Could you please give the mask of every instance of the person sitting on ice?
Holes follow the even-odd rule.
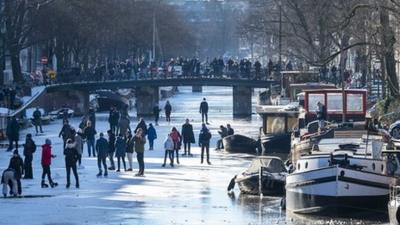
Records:
[[[9,168],[4,171],[3,172],[1,179],[1,184],[3,184],[3,196],[6,197],[7,197],[8,189],[8,185],[10,188],[10,195],[13,195],[15,198],[17,195],[17,186],[18,186],[16,177],[17,177],[15,169]]]

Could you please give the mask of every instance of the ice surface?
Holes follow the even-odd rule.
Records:
[[[145,177],[133,177],[138,167],[134,157],[134,172],[117,173],[110,170],[108,178],[96,178],[97,171],[97,162],[95,158],[88,158],[85,145],[83,163],[85,168],[79,170],[81,189],[74,189],[74,179],[70,189],[66,189],[64,158],[62,154],[62,141],[58,136],[62,121],[58,120],[44,127],[45,135],[33,137],[38,146],[44,143],[45,138],[50,138],[53,143],[53,154],[57,155],[52,164],[52,176],[59,186],[53,189],[40,189],[41,168],[40,164],[41,148],[34,154],[34,180],[22,180],[24,195],[53,195],[48,198],[0,199],[0,225],[19,224],[39,225],[58,224],[72,225],[89,224],[141,224],[155,225],[176,224],[220,224],[301,224],[300,220],[287,216],[279,210],[280,198],[271,198],[247,197],[240,195],[237,186],[235,190],[236,196],[228,196],[226,192],[227,185],[233,176],[248,167],[252,156],[238,154],[230,155],[214,151],[217,135],[216,130],[220,124],[231,123],[236,133],[252,136],[257,136],[261,120],[254,114],[251,121],[232,119],[232,100],[230,88],[205,87],[202,93],[191,93],[191,88],[183,87],[177,95],[169,99],[173,108],[171,124],[166,123],[164,116],[157,128],[158,138],[155,143],[155,151],[145,151]],[[196,144],[193,148],[194,158],[180,157],[181,164],[174,167],[161,168],[164,152],[162,145],[168,131],[175,125],[180,130],[185,118],[190,118],[195,129],[196,141],[201,123],[201,117],[199,113],[199,103],[204,96],[210,104],[210,128],[213,134],[211,156],[212,165],[200,164],[199,149]],[[97,130],[104,133],[108,128],[107,113],[97,114]],[[6,168],[11,154],[0,149],[0,172]],[[34,127],[21,131],[21,141],[28,132],[35,134]],[[75,118],[70,120],[74,127],[78,127],[79,118]],[[324,224],[325,219],[314,221],[318,224]],[[137,118],[130,124],[134,128],[137,123]],[[159,103],[163,108],[165,100]],[[146,118],[147,123],[152,122],[150,118]]]

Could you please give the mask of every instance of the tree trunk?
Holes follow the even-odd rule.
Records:
[[[14,82],[18,83],[22,83],[23,82],[22,71],[20,62],[20,58],[19,53],[14,52],[12,53],[11,54],[11,63],[13,76]]]
[[[384,9],[380,9],[380,21],[382,29],[382,35],[383,55],[385,62],[384,66],[386,67],[387,81],[390,96],[399,96],[399,84],[397,79],[396,70],[396,63],[394,55],[394,45],[396,41],[395,38],[393,29],[390,25],[388,11]]]

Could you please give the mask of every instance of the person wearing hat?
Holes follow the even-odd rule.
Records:
[[[104,176],[107,177],[108,175],[107,165],[106,161],[108,154],[109,150],[109,146],[108,141],[104,138],[104,134],[102,133],[100,133],[100,138],[96,141],[97,160],[99,172],[97,175],[99,177],[103,175],[101,166],[103,165],[104,171]]]
[[[50,185],[52,188],[58,185],[54,182],[53,181],[51,177],[51,172],[50,167],[51,163],[51,159],[56,157],[56,156],[52,154],[51,144],[52,144],[50,139],[46,139],[44,145],[42,145],[42,153],[41,162],[43,170],[42,175],[42,179],[41,186],[42,188],[46,188],[49,186],[45,183],[45,179],[46,175],[47,175]]]
[[[76,146],[72,139],[68,139],[67,142],[65,150],[64,148],[65,162],[66,167],[67,181],[66,188],[69,188],[70,186],[70,178],[71,168],[74,175],[76,183],[76,188],[79,188],[79,178],[78,176],[76,163],[79,157],[79,154],[76,148]]]
[[[10,162],[8,168],[15,170],[15,178],[17,182],[17,185],[18,195],[21,195],[22,193],[21,178],[24,173],[23,161],[18,152],[18,150],[14,150],[12,158],[11,157]]]
[[[36,150],[36,145],[34,141],[32,140],[32,136],[31,134],[27,134],[26,137],[26,141],[25,141],[23,154],[25,158],[24,159],[24,166],[25,174],[24,179],[33,179],[33,170],[32,168],[33,154]]]

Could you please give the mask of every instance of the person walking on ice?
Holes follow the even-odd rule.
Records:
[[[103,175],[102,165],[103,165],[104,173],[104,177],[106,177],[108,176],[108,172],[106,160],[108,155],[108,148],[109,148],[107,140],[104,138],[104,134],[102,133],[100,133],[100,137],[97,141],[96,143],[97,161],[99,172],[97,175],[97,177],[99,177]]]
[[[205,97],[204,99],[203,97],[203,100],[200,105],[200,109],[199,111],[202,116],[202,123],[206,123],[207,125],[209,124],[208,121],[208,112],[209,108],[208,104]]]

